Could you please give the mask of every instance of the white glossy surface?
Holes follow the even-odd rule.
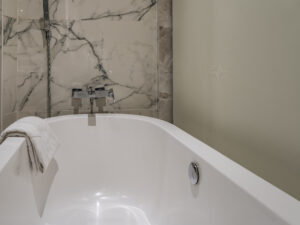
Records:
[[[211,225],[259,225],[300,224],[300,206],[298,201],[261,179],[169,123],[147,117],[124,115],[100,115],[96,117],[97,126],[88,126],[88,119],[87,115],[58,117],[47,119],[63,143],[55,158],[59,168],[51,188],[42,219],[38,215],[38,211],[34,200],[35,192],[32,188],[31,176],[26,165],[26,156],[22,139],[8,139],[0,148],[0,224],[11,225],[132,225],[196,225],[200,224]],[[197,161],[201,172],[199,186],[191,186],[188,177],[188,166],[191,161]],[[14,173],[22,160],[24,168],[19,173]]]

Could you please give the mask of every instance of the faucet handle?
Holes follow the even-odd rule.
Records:
[[[108,97],[109,97],[114,99],[115,95],[114,97],[114,92],[112,88],[108,90]]]
[[[108,97],[111,98],[112,98],[114,104],[115,102],[115,97],[113,89],[112,88],[108,90]]]
[[[104,91],[105,89],[105,87],[99,87],[94,89],[96,90],[94,91]]]
[[[82,89],[80,88],[73,88],[72,91],[72,98],[80,98],[80,93],[82,93]]]
[[[99,88],[95,88],[95,94],[96,98],[106,98],[108,95],[108,91],[104,89],[106,88],[103,87],[97,87]]]

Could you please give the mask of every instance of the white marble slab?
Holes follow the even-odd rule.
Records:
[[[4,22],[4,45],[3,49],[6,66],[3,76],[6,83],[4,90],[8,96],[3,96],[5,112],[9,113],[18,112],[19,117],[26,115],[47,115],[47,83],[50,82],[51,106],[52,115],[71,114],[73,110],[71,94],[72,88],[85,88],[89,86],[107,85],[113,88],[116,98],[115,102],[108,101],[105,110],[109,112],[123,112],[154,116],[171,121],[172,96],[170,67],[172,60],[171,49],[160,44],[161,37],[166,43],[170,44],[170,18],[163,13],[170,8],[170,4],[163,0],[158,5],[156,0],[49,0],[51,41],[50,46],[50,74],[48,74],[47,63],[46,39],[45,38],[42,0],[10,0],[6,4]],[[83,100],[80,112],[84,113],[89,111],[90,106],[89,101]],[[162,23],[168,30],[157,32]],[[9,0],[3,0],[4,5]],[[156,9],[161,6],[161,10]]]

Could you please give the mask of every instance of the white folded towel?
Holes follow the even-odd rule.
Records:
[[[0,144],[8,137],[24,137],[26,140],[27,148],[30,161],[30,165],[32,169],[35,169],[43,173],[47,168],[59,146],[58,139],[51,129],[46,121],[40,118],[36,117],[26,117],[19,120],[12,124],[1,133],[0,140]]]

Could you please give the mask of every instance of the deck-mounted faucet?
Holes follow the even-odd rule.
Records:
[[[92,114],[94,113],[93,106],[94,108],[94,103],[96,100],[96,104],[98,108],[98,112],[103,112],[103,107],[106,103],[106,99],[108,98],[112,98],[114,101],[114,93],[113,89],[110,89],[106,90],[105,87],[96,88],[90,87],[89,87],[85,90],[75,88],[77,89],[72,89],[72,96],[73,102],[75,102],[77,103],[72,105],[74,106],[75,108],[77,104],[77,108],[81,106],[81,100],[85,98],[89,99],[90,103],[90,114]],[[78,112],[78,108],[76,111]],[[79,100],[79,104],[78,102]]]

